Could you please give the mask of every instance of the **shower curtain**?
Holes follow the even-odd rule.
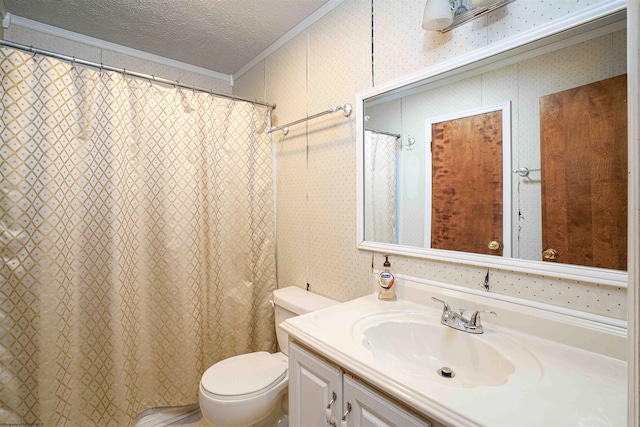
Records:
[[[364,138],[365,210],[365,239],[383,243],[397,243],[396,230],[397,232],[396,221],[397,151],[397,137],[366,129]]]
[[[226,101],[205,93],[167,87],[109,72],[79,66],[2,47],[0,54],[2,118],[0,125],[0,422],[50,426],[129,426],[137,413],[152,407],[184,405],[197,402],[199,378],[206,368],[217,361],[242,352],[276,349],[270,295],[276,287],[271,149],[268,135],[264,131],[269,111],[245,102]]]

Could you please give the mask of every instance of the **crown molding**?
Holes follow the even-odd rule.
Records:
[[[237,79],[263,60],[290,41],[296,36],[301,33],[333,10],[346,0],[330,0],[308,17],[267,48],[253,59],[233,74],[232,81]]]
[[[211,77],[232,83],[232,79],[231,75],[218,72],[161,56],[106,41],[49,25],[15,15],[11,15],[11,24],[16,26],[81,43],[91,46],[135,57],[141,59],[146,60]]]

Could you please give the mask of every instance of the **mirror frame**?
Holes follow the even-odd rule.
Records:
[[[356,136],[357,232],[357,248],[382,253],[400,255],[438,261],[451,262],[575,280],[591,283],[605,284],[624,288],[628,287],[628,272],[565,264],[556,264],[548,262],[494,256],[383,243],[365,240],[364,187],[364,102],[400,88],[408,89],[444,79],[455,75],[460,76],[481,71],[485,68],[507,65],[544,52],[555,50],[569,43],[573,44],[591,38],[600,31],[603,35],[626,27],[626,11],[627,5],[625,0],[614,0],[600,3],[569,15],[487,46],[364,91],[356,95]]]

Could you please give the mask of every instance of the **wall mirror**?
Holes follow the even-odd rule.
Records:
[[[627,202],[626,12],[624,0],[602,3],[492,45],[359,94],[356,103],[358,182],[358,248],[380,252],[481,265],[626,286]]]

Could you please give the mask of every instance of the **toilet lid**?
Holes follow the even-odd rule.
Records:
[[[202,387],[210,393],[222,396],[236,396],[250,394],[270,389],[284,378],[287,372],[287,360],[279,358],[267,352],[262,351],[232,357],[216,363],[205,372],[201,380]]]

